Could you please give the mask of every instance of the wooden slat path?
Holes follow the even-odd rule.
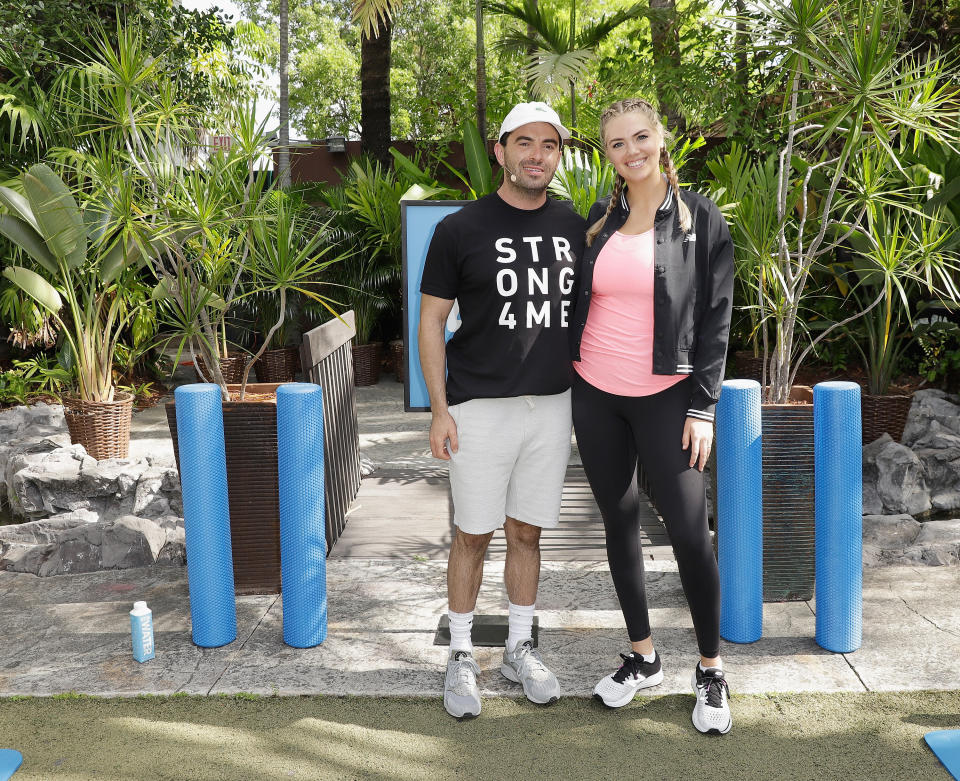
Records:
[[[331,558],[409,558],[446,559],[453,532],[453,508],[445,469],[392,469],[379,471],[363,480],[343,533],[330,553]],[[606,555],[602,520],[581,466],[568,468],[564,488],[560,526],[556,529],[545,531],[540,542],[543,560],[574,561],[606,561]],[[672,559],[672,553],[663,526],[650,505],[644,502],[641,523],[642,540],[647,559]],[[497,531],[490,546],[487,558],[501,560],[505,554],[505,542],[502,531]]]

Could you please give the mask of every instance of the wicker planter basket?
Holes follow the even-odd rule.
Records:
[[[117,392],[113,402],[97,402],[83,401],[75,397],[63,397],[63,403],[65,416],[72,444],[82,444],[92,458],[99,460],[110,458],[127,458],[129,453],[130,430],[134,397],[131,393]]]
[[[404,345],[402,340],[395,340],[390,343],[390,351],[392,368],[396,378],[397,382],[404,382]]]
[[[862,431],[862,443],[865,445],[873,442],[884,433],[889,433],[895,442],[900,442],[912,401],[912,394],[904,395],[889,395],[877,396],[864,393],[861,397]]]
[[[754,356],[752,350],[742,350],[734,353],[734,373],[736,378],[754,380],[762,383],[763,361],[763,356]]]
[[[354,380],[357,387],[374,385],[379,383],[382,357],[382,349],[380,343],[369,343],[361,345],[353,345],[352,350],[354,369]]]
[[[241,383],[246,360],[244,355],[240,355],[220,359],[220,367],[225,383]],[[198,382],[209,381],[213,381],[202,357],[199,354],[195,357],[200,369],[208,379],[206,380],[202,379],[199,372],[196,372]]]
[[[300,369],[300,354],[297,347],[290,346],[264,352],[254,365],[257,381],[261,383],[282,383],[293,382]]]

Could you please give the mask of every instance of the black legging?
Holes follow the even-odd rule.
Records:
[[[582,463],[605,524],[608,562],[632,643],[651,636],[644,582],[644,570],[639,531],[639,494],[635,475],[638,455],[648,478],[673,548],[682,585],[691,613],[701,656],[709,658],[719,656],[719,628],[720,596],[718,568],[708,530],[703,472],[689,466],[689,452],[681,449],[682,433],[690,397],[689,378],[652,396],[635,397],[619,396],[599,390],[575,374],[572,399],[574,427]]]

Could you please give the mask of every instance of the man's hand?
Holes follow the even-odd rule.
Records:
[[[690,417],[686,417],[682,437],[682,450],[690,450],[689,467],[697,465],[698,469],[702,472],[709,458],[713,439],[713,423]]]
[[[456,424],[449,412],[445,412],[433,415],[430,430],[430,444],[433,457],[445,460],[450,460],[450,454],[458,452],[458,440]]]

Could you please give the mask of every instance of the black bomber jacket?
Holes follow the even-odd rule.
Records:
[[[731,317],[734,273],[733,246],[728,227],[717,206],[707,198],[694,192],[682,191],[681,196],[691,211],[692,227],[689,234],[683,234],[672,190],[668,188],[666,197],[655,216],[653,373],[659,375],[690,374],[693,381],[688,416],[712,422],[723,378]],[[580,345],[590,306],[594,265],[607,239],[627,221],[629,206],[624,192],[591,246],[584,249],[578,277],[573,321],[570,328],[572,359],[580,361]],[[609,202],[608,198],[595,202],[588,215],[588,225],[592,225],[606,212]]]

